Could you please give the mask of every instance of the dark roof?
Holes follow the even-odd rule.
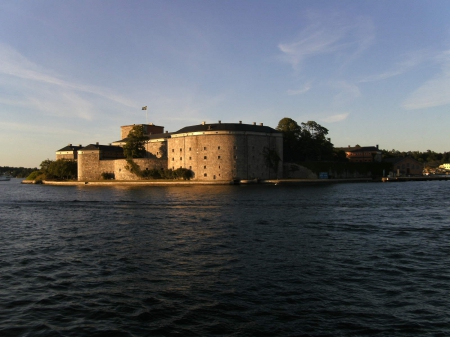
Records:
[[[170,138],[170,137],[172,133],[171,133],[165,132],[167,133],[151,134],[147,135],[148,139],[155,139],[166,138]],[[117,141],[115,141],[112,143],[126,142],[128,139],[128,137]]]
[[[187,133],[209,131],[233,131],[246,132],[246,131],[250,132],[273,133],[282,133],[268,126],[255,125],[235,123],[216,123],[212,124],[203,124],[185,127],[172,134]]]
[[[57,150],[58,151],[75,151],[82,148],[81,144],[80,146],[66,145],[68,146],[66,146],[61,149]]]
[[[334,149],[341,150],[347,152],[372,151],[381,151],[375,146],[359,146],[357,147],[346,147],[336,148]]]
[[[106,145],[89,144],[88,146],[82,148],[82,150],[99,150],[112,152],[114,151],[119,152],[123,152],[123,148],[118,146]]]

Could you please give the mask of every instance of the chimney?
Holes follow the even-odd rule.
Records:
[[[165,131],[166,135],[168,132],[169,131]]]
[[[99,142],[96,142],[97,147],[99,144]]]
[[[77,145],[80,147],[82,147],[82,144]]]
[[[260,123],[260,126],[263,126],[263,123]]]
[[[253,122],[253,125],[256,125],[256,122]]]
[[[68,146],[72,146],[71,142],[70,144],[69,142]]]
[[[203,120],[202,125],[205,125],[207,123],[204,121]]]
[[[221,124],[221,120],[219,120],[218,123]]]
[[[239,121],[239,124],[242,124],[242,121]]]
[[[379,145],[377,143],[376,148],[379,149]]]

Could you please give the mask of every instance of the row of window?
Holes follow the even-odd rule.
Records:
[[[234,159],[238,159],[237,158],[236,154],[235,156],[233,156]],[[204,160],[208,159],[207,158],[207,156],[204,156]],[[221,155],[220,157],[219,155],[217,159],[221,159]],[[189,157],[189,160],[192,160],[192,157]],[[180,156],[180,160],[183,160],[182,156],[181,158]],[[174,158],[172,158],[172,161],[174,161]],[[254,159],[254,156],[253,157]]]
[[[237,147],[238,146],[233,146],[233,150],[234,148],[236,151]],[[203,147],[203,150],[206,151],[207,149],[207,147]],[[189,147],[188,151],[191,151],[192,149],[193,148]],[[218,146],[218,150],[222,149],[220,148],[222,147]],[[182,148],[180,148],[180,152],[182,152]],[[173,152],[176,150],[172,149],[172,153]],[[251,148],[254,149],[254,146]]]

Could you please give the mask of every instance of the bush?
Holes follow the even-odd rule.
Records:
[[[37,177],[43,173],[40,171],[34,171],[25,179],[28,180],[36,180]]]
[[[102,179],[107,180],[111,180],[115,179],[115,175],[114,173],[105,172],[101,173],[101,175]]]

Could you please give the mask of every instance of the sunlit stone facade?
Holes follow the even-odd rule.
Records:
[[[190,169],[194,174],[193,180],[200,181],[228,181],[262,179],[277,179],[282,177],[283,153],[283,134],[274,129],[260,124],[220,123],[204,124],[189,126],[172,133],[164,133],[164,128],[153,124],[143,125],[146,134],[149,138],[145,145],[147,152],[145,158],[135,160],[142,170],[149,169],[172,169],[183,168]],[[120,127],[122,139],[109,145],[92,144],[78,150],[78,180],[99,180],[102,173],[114,173],[116,179],[121,180],[139,179],[125,169],[126,164],[121,147],[126,143],[126,136],[134,125]]]

